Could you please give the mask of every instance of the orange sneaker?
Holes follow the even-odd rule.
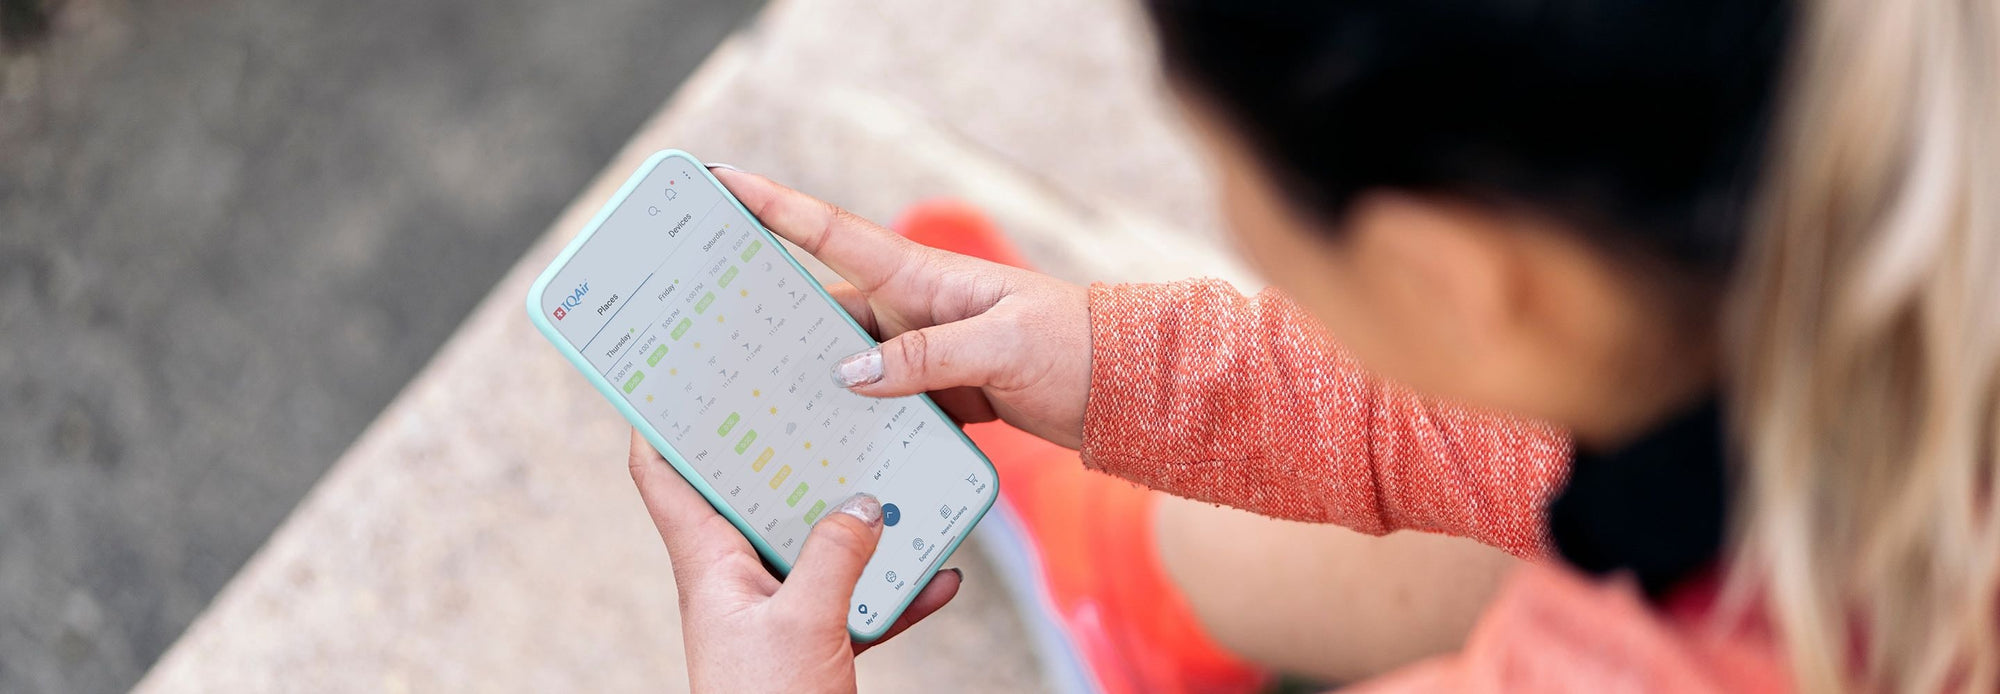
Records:
[[[1225,651],[1204,632],[1186,598],[1165,571],[1155,550],[1153,514],[1157,494],[1123,480],[1084,468],[1077,454],[1000,422],[969,425],[964,430],[997,466],[1002,497],[975,532],[1020,606],[1053,681],[1061,691],[1130,694],[1145,692],[1256,692],[1269,680],[1268,674]],[[913,206],[894,225],[899,232],[920,243],[1025,268],[1026,264],[995,225],[974,207],[957,201],[936,201]]]
[[[1002,231],[975,206],[958,200],[938,199],[920,202],[907,208],[891,227],[901,235],[924,245],[1020,268],[1031,269],[1026,260],[1018,253]]]

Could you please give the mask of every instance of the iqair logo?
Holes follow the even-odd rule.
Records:
[[[553,315],[556,320],[563,320],[571,309],[579,308],[582,300],[589,292],[588,282],[583,282],[567,297],[561,301],[559,306],[553,310]]]

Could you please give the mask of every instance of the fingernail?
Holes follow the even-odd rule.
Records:
[[[742,173],[746,173],[744,170],[729,164],[718,162],[708,162],[704,165],[710,169],[720,169]]]
[[[834,381],[844,388],[852,388],[877,382],[883,378],[882,358],[879,348],[873,348],[851,355],[840,360],[833,367]]]
[[[838,513],[845,514],[857,519],[870,526],[879,526],[882,521],[882,508],[878,499],[870,494],[864,492],[853,494],[842,501],[832,509],[832,513]]]
[[[947,570],[954,574],[962,581],[963,579],[963,572],[958,568],[951,568]]]

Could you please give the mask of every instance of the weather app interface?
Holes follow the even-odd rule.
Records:
[[[995,492],[992,470],[935,410],[919,398],[874,399],[853,394],[835,383],[830,369],[837,360],[871,346],[805,274],[689,160],[669,156],[656,165],[554,277],[538,300],[546,318],[756,533],[789,562],[794,561],[812,523],[853,492],[869,491],[885,503],[885,536],[857,587],[850,623],[859,631],[875,631],[972,522]]]

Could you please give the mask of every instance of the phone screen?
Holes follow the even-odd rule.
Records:
[[[848,623],[857,634],[880,633],[997,495],[993,468],[948,419],[923,396],[877,399],[856,395],[837,385],[830,372],[834,363],[873,344],[769,236],[693,158],[676,153],[656,158],[563,260],[545,272],[530,305],[544,331],[628,405],[627,418],[671,447],[663,452],[721,501],[788,571],[814,522],[850,493],[869,491],[884,503],[885,534],[856,591]]]

